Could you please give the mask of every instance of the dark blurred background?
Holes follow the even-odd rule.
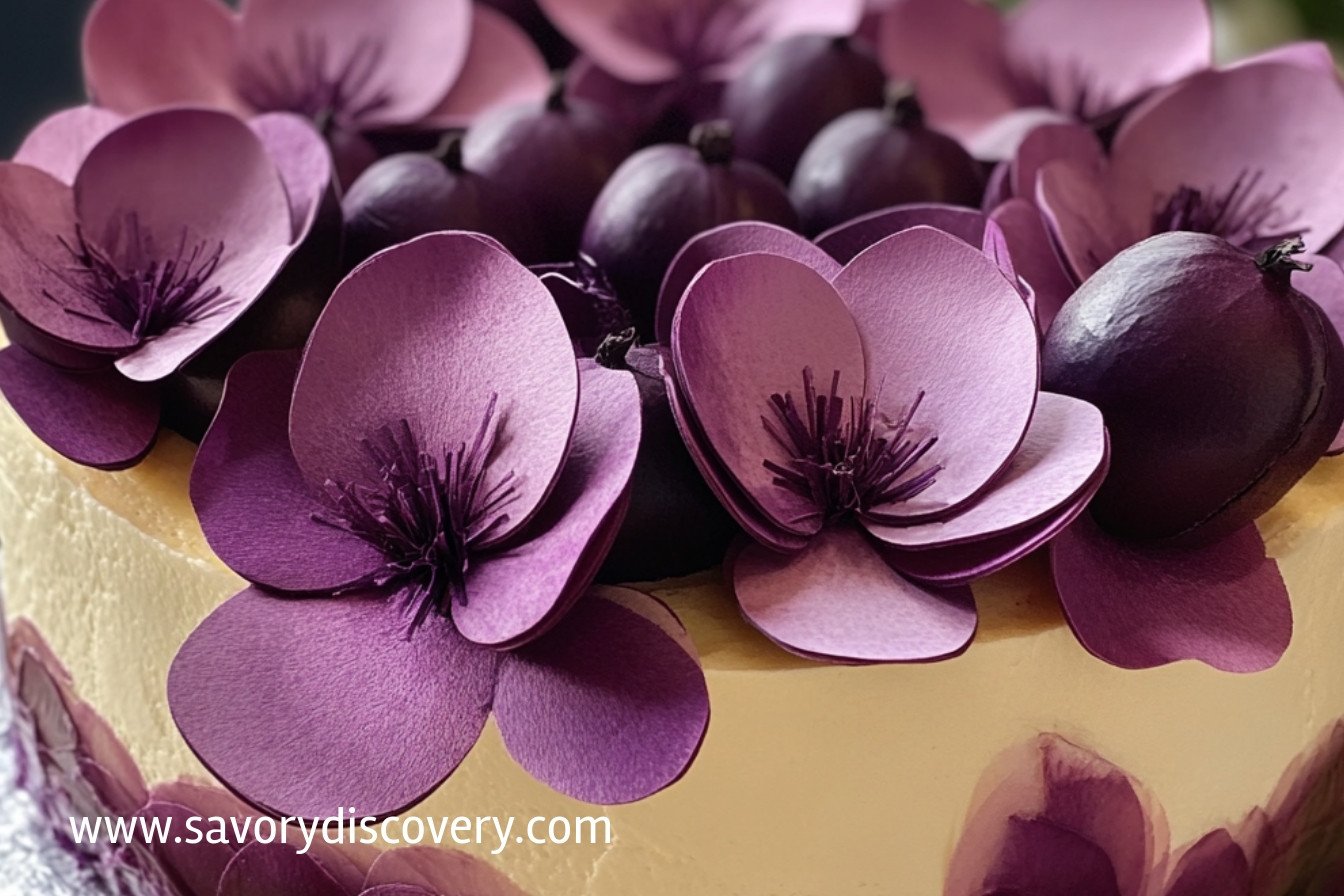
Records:
[[[28,129],[50,111],[82,101],[84,96],[79,69],[79,41],[82,18],[90,0],[0,0],[0,125],[0,153],[7,158]],[[1218,0],[1220,56],[1229,59],[1303,34],[1344,43],[1344,0]]]

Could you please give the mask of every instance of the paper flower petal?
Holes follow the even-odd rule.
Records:
[[[1221,896],[1252,896],[1252,874],[1245,852],[1226,830],[1220,829],[1209,833],[1184,851],[1177,862],[1163,896],[1207,896],[1215,893]]]
[[[13,161],[41,169],[66,184],[72,184],[83,160],[95,144],[126,120],[120,114],[105,108],[88,105],[83,105],[59,111],[40,122],[26,137],[14,156]]]
[[[306,119],[287,113],[268,113],[249,119],[249,125],[266,149],[283,181],[291,212],[292,232],[290,243],[296,245],[302,242],[311,229],[319,211],[331,192],[335,174],[331,153],[321,136]]]
[[[66,371],[50,366],[16,345],[0,349],[0,392],[32,432],[55,451],[80,464],[110,470],[129,468],[145,457],[154,443],[160,420],[160,396],[157,386],[131,382],[108,368],[92,371]]]
[[[265,80],[278,72],[305,71],[315,57],[327,77],[335,78],[344,72],[358,72],[344,110],[355,129],[362,130],[415,122],[435,107],[455,81],[467,57],[472,3],[468,0],[382,0],[374,5],[362,0],[244,0],[239,18],[244,71],[239,75],[245,93],[249,79]],[[273,104],[261,103],[262,108],[278,108]]]
[[[822,530],[801,553],[785,556],[753,544],[743,548],[731,563],[732,584],[745,618],[774,641],[789,650],[805,656],[868,662],[896,662],[939,659],[959,653],[970,641],[976,629],[976,611],[969,589],[933,589],[908,581],[888,565],[858,530],[846,527]]]
[[[1331,257],[1316,256],[1309,259],[1311,270],[1298,272],[1294,275],[1293,282],[1294,287],[1317,303],[1340,335],[1344,338],[1344,268]],[[1344,427],[1328,449],[1327,455],[1344,454]]]
[[[252,582],[283,591],[304,592],[331,591],[350,584],[379,568],[385,560],[376,548],[343,529],[315,521],[312,515],[323,508],[317,495],[302,478],[289,447],[288,426],[289,401],[299,362],[298,352],[256,352],[237,361],[228,376],[221,406],[201,445],[192,468],[190,489],[193,506],[212,549],[229,567]]]
[[[1276,563],[1265,556],[1263,541],[1253,524],[1210,545],[1186,549],[1120,542],[1103,533],[1088,514],[1083,516],[1052,542],[1052,562],[1055,581],[1066,616],[1083,646],[1099,657],[1122,668],[1146,668],[1191,658],[1228,672],[1253,672],[1272,667],[1286,649],[1292,633],[1292,612],[1288,594]]]
[[[237,851],[237,847],[231,844],[209,842],[203,838],[199,843],[173,843],[171,836],[166,842],[150,844],[155,860],[163,865],[173,880],[178,881],[188,896],[216,896],[221,878]],[[170,829],[185,830],[189,819],[202,817],[201,807],[184,805],[159,797],[155,797],[136,813],[150,824],[158,823],[171,825]]]
[[[976,209],[933,203],[904,205],[872,212],[837,226],[817,236],[816,244],[841,264],[847,264],[866,249],[885,238],[916,226],[932,227],[956,237],[975,247],[983,246],[987,217]]]
[[[520,765],[553,788],[577,799],[608,805],[638,800],[666,787],[682,775],[697,752],[709,720],[709,693],[697,659],[650,618],[606,597],[608,593],[627,589],[596,589],[577,604],[559,626],[538,641],[508,656],[501,666],[494,713],[507,749]],[[661,605],[655,611],[671,616]]]
[[[657,341],[665,345],[671,342],[673,317],[684,293],[699,272],[710,263],[728,257],[751,253],[763,253],[787,257],[808,265],[829,280],[840,270],[840,265],[818,246],[792,231],[774,224],[756,221],[726,223],[697,235],[683,246],[671,263],[663,280],[657,302],[654,327]]]
[[[1333,55],[1329,44],[1319,41],[1299,41],[1280,45],[1237,61],[1227,67],[1237,67],[1267,63],[1297,65],[1306,69],[1318,72],[1333,73],[1336,69]]]
[[[1059,257],[1040,211],[1027,199],[1010,199],[992,211],[991,219],[1003,233],[1010,257],[1018,274],[1031,288],[1034,298],[1034,311],[1040,331],[1045,334],[1062,305],[1073,293],[1076,286]]]
[[[1151,234],[1152,221],[1143,217],[1143,209],[1152,210],[1152,202],[1143,199],[1143,186],[1119,186],[1113,170],[1103,176],[1072,160],[1055,160],[1041,168],[1037,185],[1036,201],[1075,281],[1083,282],[1121,251],[1135,244]]]
[[[495,394],[500,436],[485,487],[512,470],[516,494],[509,506],[509,521],[495,541],[505,538],[532,517],[555,482],[567,452],[578,401],[578,369],[562,319],[545,287],[523,266],[502,250],[468,234],[439,232],[386,251],[362,264],[335,290],[312,335],[296,385],[289,429],[295,458],[309,483],[373,481],[359,441],[382,427],[410,421],[426,451],[439,454],[473,439]]]
[[[997,865],[985,880],[983,893],[1028,893],[1032,896],[1073,896],[1084,893],[1090,896],[1127,896],[1119,890],[1113,865],[1103,849],[1080,834],[1045,818],[1016,816],[1008,818]]]
[[[1320,72],[1294,64],[1266,63],[1198,74],[1155,96],[1132,112],[1117,134],[1112,147],[1112,168],[1121,181],[1145,185],[1157,196],[1168,197],[1180,186],[1192,187],[1222,196],[1247,177],[1257,178],[1250,195],[1258,198],[1273,197],[1278,216],[1264,225],[1272,233],[1303,233],[1310,250],[1322,249],[1344,226],[1344,207],[1328,198],[1344,192],[1344,156],[1332,150],[1344,141],[1344,91],[1334,72]],[[1297,114],[1303,108],[1311,109],[1311,115]]]
[[[178,652],[168,674],[168,701],[178,728],[201,760],[239,795],[273,814],[320,818],[353,806],[359,816],[387,815],[408,807],[435,788],[452,772],[478,738],[490,708],[498,655],[461,638],[449,622],[433,615],[408,638],[409,619],[399,594],[318,598],[282,598],[249,588],[224,603],[201,623]]]
[[[1098,176],[1106,165],[1105,149],[1093,129],[1073,122],[1041,125],[1032,130],[1020,143],[1009,166],[1012,196],[1030,200],[1035,197],[1039,172],[1049,162],[1065,159]]]
[[[474,3],[472,14],[470,43],[462,69],[452,86],[431,111],[418,123],[420,127],[446,128],[467,126],[477,115],[493,107],[538,100],[546,96],[551,80],[545,60],[526,33],[509,18],[484,3]]]
[[[426,846],[388,850],[377,857],[369,868],[364,884],[363,896],[392,896],[401,893],[394,887],[411,888],[409,892],[435,894],[443,893],[466,896],[528,896],[524,892],[486,862],[461,852],[434,847]]]
[[[1212,63],[1212,20],[1206,0],[1096,0],[1083,4],[1068,0],[1027,0],[1008,21],[1007,54],[1020,69],[1036,73],[1057,108],[1069,110],[1085,121],[1097,118],[1143,96],[1146,92],[1207,68]]]
[[[540,7],[561,32],[602,69],[621,80],[637,84],[651,84],[673,80],[680,71],[680,65],[673,53],[671,19],[681,14],[688,18],[710,15],[716,6],[686,7],[648,3],[643,0],[537,0]],[[681,33],[698,33],[695,27]]]
[[[1017,291],[989,258],[960,240],[930,228],[916,228],[885,239],[862,253],[835,278],[834,284],[847,303],[864,338],[869,383],[880,385],[888,403],[912,402],[921,390],[926,392],[914,421],[918,431],[937,436],[939,441],[929,458],[943,467],[933,485],[917,497],[890,508],[875,508],[874,513],[909,518],[944,511],[974,496],[1007,466],[1028,428],[1039,388],[1039,347],[1035,323]]]
[[[218,885],[218,896],[324,896],[350,896],[316,861],[306,855],[299,855],[292,845],[275,842],[270,843],[252,842],[240,848],[225,868]]]
[[[513,646],[539,634],[588,587],[608,549],[625,511],[625,500],[640,441],[638,389],[632,375],[588,364],[582,373],[579,409],[570,451],[551,495],[527,529],[524,542],[512,542],[472,563],[466,578],[467,603],[454,608],[454,620],[464,636],[483,645]]]
[[[845,395],[864,394],[864,355],[859,333],[845,303],[823,276],[799,261],[774,255],[752,254],[721,260],[704,269],[685,294],[674,319],[672,353],[681,394],[710,446],[745,494],[775,526],[794,533],[812,534],[822,523],[812,504],[774,483],[775,475],[763,463],[768,459],[781,464],[789,460],[764,423],[771,414],[770,396],[790,392],[800,401],[804,368],[810,368],[823,387],[837,371]]]
[[[866,522],[867,531],[889,545],[913,549],[963,544],[1022,528],[1051,515],[1069,503],[1092,480],[1108,456],[1106,432],[1100,411],[1090,404],[1067,396],[1041,392],[1023,442],[1002,474],[980,498],[947,520],[904,526]]]
[[[220,0],[99,0],[87,16],[83,40],[83,69],[91,97],[99,105],[127,115],[163,106],[188,104],[212,106],[238,112],[245,112],[245,105],[234,90],[233,77],[237,51],[236,17]]]

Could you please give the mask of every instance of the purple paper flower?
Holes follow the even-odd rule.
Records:
[[[676,106],[693,122],[714,116],[722,84],[748,61],[752,51],[772,41],[803,33],[851,34],[858,25],[864,4],[859,0],[585,0],[540,0],[540,5],[554,23],[584,54],[572,70],[571,90],[599,102],[622,119],[647,124]]]
[[[1027,0],[1007,16],[980,0],[895,0],[882,15],[879,44],[882,60],[890,75],[916,81],[932,126],[961,139],[978,157],[1004,158],[1031,127],[1046,121],[1074,120],[1100,126],[1147,93],[1211,65],[1212,25],[1206,0]]]
[[[994,261],[959,239],[923,226],[883,239],[842,267],[800,239],[793,247],[778,233],[768,249],[709,262],[687,286],[671,324],[669,393],[684,439],[711,487],[753,540],[730,560],[731,581],[745,616],[772,639],[802,655],[862,661],[918,660],[954,655],[971,639],[977,619],[967,582],[1001,568],[1045,542],[1083,510],[1106,470],[1107,444],[1100,414],[1088,404],[1039,391],[1040,364],[1035,326],[1023,300]]]
[[[97,104],[126,114],[181,103],[216,106],[244,115],[273,111],[297,113],[346,133],[405,127],[432,129],[461,126],[489,106],[544,96],[549,83],[545,62],[522,30],[497,10],[464,0],[246,0],[237,13],[218,0],[99,0],[88,16],[84,37],[84,69],[89,91]]]
[[[178,725],[194,750],[223,781],[251,802],[279,813],[318,817],[352,805],[363,815],[388,814],[417,801],[449,775],[472,746],[492,710],[509,752],[532,774],[569,795],[606,804],[638,799],[676,780],[695,756],[708,719],[706,685],[692,648],[671,611],[637,591],[587,588],[620,526],[639,440],[637,388],[631,376],[576,360],[557,308],[538,279],[490,240],[469,234],[434,234],[383,252],[355,270],[335,292],[303,355],[268,353],[246,357],[230,374],[221,411],[201,446],[192,475],[192,499],[213,549],[254,585],[212,612],[183,645],[169,673],[169,701]]]
[[[307,235],[332,183],[330,156],[313,129],[293,115],[267,115],[245,123],[223,112],[185,109],[162,111],[120,123],[102,111],[85,108],[62,113],[42,125],[21,149],[18,162],[0,163],[0,235],[0,319],[14,344],[0,352],[0,390],[32,430],[52,448],[81,464],[110,469],[133,465],[147,453],[159,428],[160,383],[191,360],[252,306]]]

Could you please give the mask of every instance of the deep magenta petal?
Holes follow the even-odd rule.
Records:
[[[987,219],[985,214],[975,209],[939,204],[911,204],[872,212],[828,230],[817,237],[816,243],[840,264],[847,264],[869,247],[894,234],[918,226],[931,227],[956,237],[979,249],[984,244]]]
[[[299,855],[293,845],[276,842],[268,843],[252,842],[239,849],[226,866],[219,881],[218,896],[294,896],[299,893],[308,896],[350,896],[314,859],[306,855]]]
[[[411,635],[403,594],[287,599],[249,588],[224,603],[201,623],[178,652],[168,674],[168,699],[175,721],[190,746],[215,775],[246,800],[274,814],[318,818],[332,816],[342,807],[361,816],[385,815],[404,809],[432,791],[453,771],[478,738],[491,705],[498,655],[459,636],[449,621],[434,615]]]
[[[1225,829],[1219,829],[1208,834],[1187,848],[1181,855],[1170,875],[1164,896],[1207,896],[1212,893],[1221,896],[1249,896],[1253,893],[1251,868],[1245,851]]]
[[[529,772],[558,791],[581,800],[609,805],[640,799],[666,787],[682,775],[698,750],[709,720],[709,694],[697,657],[667,628],[680,626],[670,611],[650,597],[625,589],[596,588],[581,600],[554,631],[504,659],[496,694],[495,715],[508,752]],[[643,604],[637,611],[626,604]]]
[[[289,242],[294,245],[302,243],[329,197],[334,201],[333,184],[335,174],[331,151],[321,136],[306,119],[287,113],[268,113],[251,118],[249,125],[265,147],[276,167],[284,184],[291,212],[292,234]]]
[[[1228,672],[1253,672],[1272,667],[1287,648],[1292,634],[1292,610],[1287,590],[1275,561],[1265,556],[1264,544],[1253,524],[1208,546],[1181,548],[1121,542],[1104,534],[1089,515],[1084,515],[1051,543],[1054,577],[1067,618],[1081,643],[1096,656],[1123,668],[1146,668],[1191,658]]]
[[[378,856],[368,870],[361,896],[403,896],[408,891],[415,894],[447,894],[467,896],[528,896],[487,862],[464,853],[430,846],[391,849]]]

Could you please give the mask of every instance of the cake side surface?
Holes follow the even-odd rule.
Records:
[[[701,755],[682,782],[640,803],[603,810],[562,797],[529,777],[509,757],[493,724],[454,776],[408,815],[610,816],[614,841],[606,846],[514,845],[488,859],[532,893],[559,895],[680,892],[811,894],[891,891],[937,895],[979,779],[997,754],[1042,732],[1055,732],[1102,754],[1147,784],[1165,810],[1175,844],[1236,820],[1270,793],[1284,770],[1327,724],[1344,716],[1344,661],[1331,636],[1344,625],[1344,585],[1331,570],[1344,541],[1344,462],[1323,462],[1260,525],[1292,591],[1297,630],[1287,655],[1268,672],[1239,677],[1190,662],[1138,672],[1111,667],[1086,653],[1063,623],[1039,556],[975,586],[981,629],[964,656],[928,665],[835,667],[794,660],[745,624],[714,573],[653,587],[681,615],[703,659],[715,713]],[[243,585],[208,551],[184,491],[192,448],[167,434],[146,463],[124,474],[84,471],[48,452],[5,407],[0,414],[0,523],[7,613],[31,619],[69,668],[84,698],[106,716],[152,781],[208,776],[176,731],[162,697],[167,669],[177,648],[200,620]]]

